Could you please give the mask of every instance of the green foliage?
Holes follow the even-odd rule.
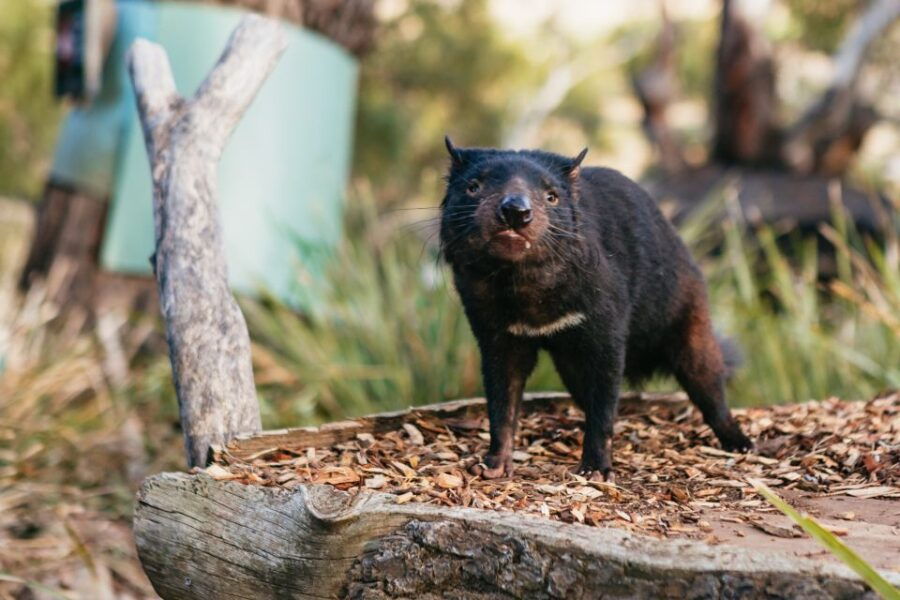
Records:
[[[885,579],[859,555],[807,514],[802,514],[792,507],[761,481],[750,480],[756,491],[798,525],[819,543],[853,570],[877,593],[885,600],[900,600],[900,589],[896,588]]]
[[[266,426],[283,426],[327,420],[475,395],[481,390],[479,357],[473,339],[446,270],[438,264],[433,249],[406,227],[397,228],[376,216],[371,197],[357,197],[347,224],[347,240],[332,263],[325,291],[326,300],[318,309],[300,316],[271,297],[260,302],[245,300],[243,306],[254,342],[256,370]],[[556,387],[553,372],[544,365],[534,379],[537,385]],[[424,227],[433,221],[426,214]]]
[[[51,93],[53,40],[51,27],[54,3],[41,0],[15,0],[0,3],[0,71],[2,78],[0,89],[0,194],[33,197],[39,192],[46,171],[60,113],[59,108]]]
[[[746,363],[732,387],[731,401],[745,405],[775,404],[836,396],[846,398],[867,398],[884,389],[900,386],[900,326],[895,316],[900,310],[900,286],[897,239],[888,240],[886,248],[864,243],[847,225],[841,211],[835,211],[834,226],[823,226],[823,230],[837,245],[838,278],[826,283],[820,279],[820,265],[830,258],[819,254],[814,239],[796,239],[787,246],[776,244],[774,230],[764,227],[751,232],[738,218],[724,224],[724,250],[722,256],[706,258],[703,265],[708,278],[713,309],[722,328],[737,338],[744,350]],[[697,253],[702,255],[703,240],[691,233]],[[725,190],[725,204],[733,204],[733,191]],[[695,222],[696,231],[711,231],[710,227]]]
[[[813,49],[831,53],[835,50],[845,32],[847,24],[851,22],[861,4],[858,0],[785,0],[790,10],[794,27],[800,40]]]

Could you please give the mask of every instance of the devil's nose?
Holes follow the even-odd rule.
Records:
[[[521,228],[532,221],[533,214],[530,202],[527,197],[516,195],[511,195],[503,198],[500,204],[500,215],[502,220],[508,225],[513,228]]]

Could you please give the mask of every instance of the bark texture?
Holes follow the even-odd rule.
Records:
[[[23,292],[39,279],[45,281],[47,298],[53,303],[68,310],[77,307],[87,308],[94,296],[93,289],[98,268],[97,261],[107,210],[106,201],[50,182],[46,188],[37,212],[37,221],[28,257],[23,269],[19,285]]]
[[[244,18],[229,39],[223,55],[191,100],[179,97],[164,49],[146,40],[137,40],[129,52],[128,63],[136,94],[153,180],[153,200],[156,252],[152,260],[158,284],[161,311],[164,317],[189,466],[206,465],[211,445],[222,445],[237,434],[259,431],[260,421],[252,370],[249,334],[243,317],[229,289],[216,201],[216,166],[229,136],[286,47],[285,37],[277,22],[254,15]]]

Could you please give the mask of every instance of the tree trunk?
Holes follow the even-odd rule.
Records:
[[[748,0],[723,0],[720,39],[716,59],[714,102],[715,106],[714,122],[715,129],[712,147],[712,159],[728,164],[756,165],[771,163],[776,153],[777,134],[776,121],[775,75],[769,43],[755,26],[746,11]]]
[[[47,287],[46,294],[48,299],[56,305],[69,310],[80,308],[87,310],[93,299],[94,278],[98,270],[97,262],[107,211],[107,203],[102,199],[51,183],[45,189],[43,198],[38,208],[36,227],[29,254],[20,279],[20,289],[26,291],[36,279],[45,280]]]
[[[261,425],[252,372],[250,344],[246,323],[229,289],[216,201],[216,166],[228,138],[286,46],[285,36],[276,21],[253,15],[243,19],[230,38],[223,55],[190,101],[178,96],[164,49],[143,39],[135,42],[128,57],[154,183],[153,201],[156,249],[153,260],[184,434],[189,465],[206,465],[211,445],[222,445],[237,434],[258,431]]]

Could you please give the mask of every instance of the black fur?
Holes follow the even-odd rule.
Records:
[[[580,471],[604,478],[611,474],[610,444],[621,379],[640,380],[658,372],[673,373],[727,450],[747,450],[751,445],[726,407],[723,384],[733,364],[726,360],[710,325],[704,279],[681,241],[644,189],[613,169],[579,167],[584,151],[575,159],[545,152],[455,148],[447,139],[451,162],[442,209],[441,238],[443,255],[452,268],[454,280],[482,354],[482,367],[490,421],[491,445],[482,470],[485,477],[498,477],[512,473],[511,453],[521,395],[540,349],[548,350],[564,383],[585,413],[585,440]],[[512,222],[503,206],[530,206],[529,223]],[[555,323],[560,330],[539,329]]]

